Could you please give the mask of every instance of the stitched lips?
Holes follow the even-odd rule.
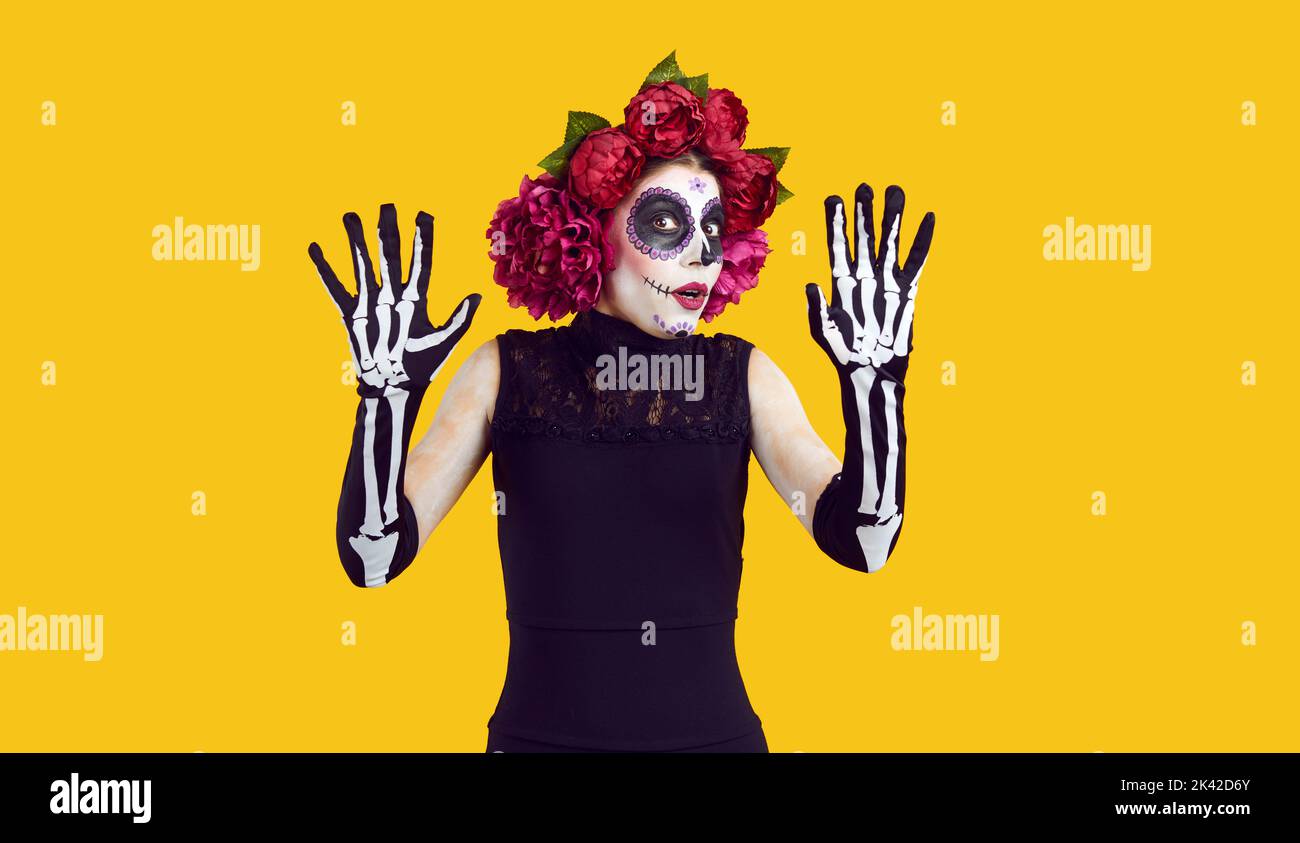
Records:
[[[684,309],[693,310],[700,309],[707,302],[708,294],[708,288],[705,284],[698,282],[690,282],[671,290],[667,287],[659,284],[648,277],[643,276],[644,282],[649,285],[657,292],[667,297],[674,298]]]

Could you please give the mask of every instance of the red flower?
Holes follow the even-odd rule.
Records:
[[[770,159],[762,155],[744,152],[736,161],[723,165],[720,179],[725,212],[725,234],[755,229],[762,225],[772,213],[776,205],[777,191],[776,168]]]
[[[546,314],[554,321],[570,313],[590,309],[598,298],[604,273],[614,268],[614,250],[606,242],[599,214],[561,187],[559,180],[546,173],[534,180],[524,177],[518,195],[499,204],[487,233],[493,244],[489,254],[494,264],[494,282],[507,288],[509,304],[513,307],[525,306],[535,320]]]
[[[723,254],[723,268],[711,291],[701,316],[707,323],[723,311],[728,304],[738,304],[742,293],[756,286],[758,282],[758,275],[765,263],[766,257],[770,252],[765,233],[757,229],[724,236],[722,240]]]
[[[590,133],[579,145],[569,161],[569,188],[572,193],[601,209],[612,208],[629,192],[639,175],[646,158],[634,141],[618,128],[606,128]]]
[[[748,118],[748,111],[737,96],[729,89],[710,89],[703,111],[705,119],[705,129],[699,145],[714,160],[725,163],[736,162],[742,155],[741,148],[745,140]]]
[[[646,87],[631,100],[625,109],[625,130],[641,147],[646,154],[653,157],[672,158],[678,157],[696,144],[705,128],[705,117],[698,98],[684,87],[672,82],[663,82]]]

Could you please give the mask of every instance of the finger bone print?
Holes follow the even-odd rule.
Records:
[[[413,245],[412,264],[409,277],[400,301],[394,306],[399,316],[399,328],[397,338],[393,345],[391,370],[392,374],[391,385],[402,383],[409,379],[402,363],[408,341],[412,317],[419,299],[418,284],[414,282],[419,276],[422,269],[421,263],[423,256],[423,237],[421,228],[417,226]],[[389,258],[395,263],[400,263],[400,255],[396,254],[389,256],[386,252],[385,244],[386,238],[381,236],[379,240],[382,288],[381,293],[381,303],[387,295],[387,302],[392,305],[393,295],[390,281]]]
[[[933,214],[927,214],[920,227],[906,266],[900,269],[897,262],[899,231],[901,223],[901,197],[895,210],[888,205],[894,194],[889,194],[885,215],[889,228],[884,248],[877,259],[873,259],[874,235],[870,222],[871,209],[869,194],[865,203],[859,198],[856,210],[857,243],[861,248],[854,271],[850,272],[844,230],[844,205],[835,198],[828,226],[832,256],[832,270],[836,301],[828,308],[819,290],[816,306],[821,318],[821,331],[838,364],[880,367],[909,354],[916,292],[927,255],[933,227]],[[883,305],[883,322],[876,324],[876,300]],[[843,326],[851,328],[848,337],[844,336]]]

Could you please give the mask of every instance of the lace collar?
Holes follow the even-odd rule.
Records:
[[[573,333],[588,349],[597,353],[615,353],[619,347],[654,353],[690,353],[701,336],[694,334],[688,337],[679,338],[651,335],[626,320],[591,309],[577,314],[568,326]]]

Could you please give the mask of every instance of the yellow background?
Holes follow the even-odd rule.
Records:
[[[865,182],[906,187],[905,240],[928,208],[939,220],[920,295],[907,401],[907,517],[898,551],[882,574],[860,575],[824,558],[753,465],[737,647],[748,690],[774,750],[1298,750],[1295,517],[1296,276],[1292,261],[1297,137],[1293,21],[1246,4],[1182,13],[1121,3],[982,9],[983,4],[753,4],[696,8],[314,4],[297,12],[266,4],[164,4],[128,11],[22,4],[8,11],[0,52],[5,234],[0,348],[5,466],[0,613],[103,613],[106,654],[98,664],[69,653],[0,653],[0,750],[481,750],[506,667],[507,631],[487,465],[409,571],[388,588],[364,592],[349,585],[335,556],[333,517],[357,396],[339,381],[345,336],[305,254],[312,239],[343,269],[342,212],[356,209],[371,228],[381,202],[396,202],[407,243],[418,208],[438,217],[430,311],[436,324],[467,291],[486,294],[472,331],[431,390],[415,432],[422,436],[450,373],[478,343],[509,327],[534,326],[491,282],[484,231],[494,208],[560,139],[568,108],[617,116],[646,72],[674,47],[685,70],[737,91],[751,111],[750,146],[793,146],[782,180],[797,194],[766,226],[776,247],[758,289],[709,327],[752,339],[790,373],[816,427],[838,453],[843,432],[833,371],[807,334],[802,284],[826,279],[821,199]],[[889,618],[919,605],[927,612],[1000,614],[1002,656],[892,651]],[[263,264],[153,262],[151,228],[181,215],[189,222],[260,224]],[[1152,225],[1153,265],[1044,262],[1042,229],[1069,216],[1083,223]],[[1258,126],[1241,125],[1242,101],[1258,102]],[[358,126],[341,126],[342,101],[357,103]],[[1240,384],[1244,360],[1257,361],[1258,386]],[[42,101],[57,103],[57,126],[40,125]],[[957,103],[957,126],[940,125],[942,101]],[[40,385],[44,360],[57,362],[57,386]],[[358,646],[340,645],[345,620],[358,624]],[[1258,646],[1242,646],[1242,622],[1258,624]],[[808,254],[791,255],[792,232],[807,232]],[[207,493],[208,515],[191,515],[193,491]],[[939,383],[943,361],[956,363],[957,385]],[[1096,490],[1107,493],[1108,515],[1089,512]]]

